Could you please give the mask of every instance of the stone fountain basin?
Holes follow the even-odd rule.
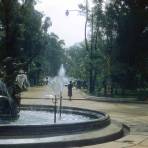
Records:
[[[86,121],[77,122],[67,123],[59,123],[53,124],[55,123],[45,124],[37,124],[39,123],[31,124],[14,124],[9,124],[6,122],[0,124],[0,138],[8,138],[13,136],[21,138],[19,137],[38,136],[36,137],[40,136],[41,137],[46,135],[51,136],[58,136],[66,134],[77,133],[99,129],[103,128],[109,125],[110,123],[110,116],[103,112],[94,111],[85,109],[70,107],[62,107],[62,113],[79,115],[87,117],[89,117],[90,118]],[[20,110],[39,111],[53,112],[54,108],[53,106],[41,105],[22,105]]]
[[[129,131],[129,130],[126,126],[121,123],[111,120],[110,119],[109,115],[106,114],[102,112],[95,111],[84,109],[79,108],[63,107],[62,113],[80,115],[88,118],[88,120],[84,121],[68,123],[44,124],[37,123],[33,124],[15,124],[15,120],[13,124],[9,124],[6,122],[2,124],[0,124],[0,148],[50,148],[48,147],[57,148],[83,146],[101,143],[112,141],[120,138],[126,135]],[[49,112],[53,112],[53,106],[39,105],[22,105],[21,110],[25,111]]]

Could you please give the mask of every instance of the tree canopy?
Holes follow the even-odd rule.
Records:
[[[53,76],[56,75],[62,61],[64,54],[64,41],[59,39],[59,37],[53,33],[48,34],[48,30],[52,24],[50,17],[44,17],[43,14],[35,9],[36,0],[1,0],[0,3],[0,48],[1,52],[0,57],[1,64],[6,57],[11,57],[17,61],[27,64],[22,68],[29,73],[30,78],[36,77],[37,80],[42,76],[49,75]]]
[[[36,0],[0,0],[0,55],[1,67],[3,67],[2,63],[6,58],[11,57],[17,63],[21,62],[24,70],[28,72],[30,78],[35,84],[40,82],[34,82],[34,79],[38,80],[47,75],[53,76],[57,74],[60,64],[64,62],[70,76],[80,79],[85,79],[88,83],[89,93],[99,93],[103,87],[105,93],[108,88],[112,94],[116,88],[121,89],[123,93],[126,90],[132,90],[137,91],[141,89],[146,89],[148,85],[148,72],[147,68],[148,64],[148,4],[148,0],[111,0],[105,6],[103,0],[92,0],[94,6],[90,7],[88,1],[84,4],[79,5],[80,12],[84,12],[86,20],[85,25],[85,42],[78,45],[74,45],[67,50],[64,49],[64,41],[60,39],[55,33],[49,33],[49,30],[52,24],[50,17],[44,17],[43,14],[35,9]]]
[[[78,51],[83,53],[83,57],[79,56],[79,60],[76,61],[84,61],[79,63],[84,66],[82,67],[86,69],[90,72],[83,75],[87,75],[87,81],[88,79],[90,90],[89,88],[90,93],[96,92],[100,87],[104,87],[105,90],[109,82],[111,86],[110,91],[112,92],[115,87],[121,88],[124,92],[125,89],[130,90],[136,90],[147,87],[148,77],[147,63],[148,55],[148,43],[147,45],[148,37],[148,0],[133,0],[135,1],[127,0],[112,0],[104,6],[104,0],[93,0],[94,6],[90,9],[88,4],[84,4],[80,5],[80,9],[86,13],[87,13],[87,25],[90,29],[87,32],[87,42],[84,47],[83,52],[80,46]],[[87,58],[87,63],[84,59]],[[75,72],[78,71],[76,67]],[[84,48],[87,50],[84,52]],[[81,74],[78,75],[81,77]],[[74,50],[76,50],[76,46]]]

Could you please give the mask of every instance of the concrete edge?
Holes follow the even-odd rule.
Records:
[[[124,131],[125,126],[122,124],[118,122],[114,121],[112,121],[116,126],[120,127],[119,130],[112,134],[110,134],[100,137],[93,137],[85,138],[85,136],[80,138],[79,140],[77,139],[66,139],[66,138],[60,141],[59,140],[53,141],[48,141],[48,137],[47,139],[46,136],[44,141],[44,137],[42,142],[42,138],[37,139],[31,138],[31,140],[26,138],[27,139],[22,139],[23,143],[18,142],[18,143],[13,141],[14,139],[13,140],[12,138],[12,143],[8,143],[2,144],[0,142],[0,147],[3,148],[30,148],[34,147],[39,148],[50,148],[48,147],[57,148],[61,148],[77,146],[86,146],[108,142],[115,140],[116,140],[125,136]],[[85,134],[89,135],[89,132]],[[27,143],[28,139],[30,142]],[[95,132],[100,132],[99,130]],[[57,140],[58,138],[57,136],[57,138],[55,137]],[[76,136],[78,135],[73,135]]]

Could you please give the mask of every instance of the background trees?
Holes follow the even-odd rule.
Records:
[[[33,80],[34,84],[38,83],[39,79],[46,75],[50,75],[54,76],[59,68],[63,58],[64,54],[64,47],[63,49],[64,42],[61,40],[53,33],[49,34],[48,30],[52,24],[49,17],[44,18],[40,12],[35,9],[36,0],[1,0],[0,3],[0,58],[0,62],[3,63],[3,60],[8,57],[12,57],[18,63],[25,63],[22,68],[29,74],[30,79],[34,79],[38,81],[34,81]]]
[[[66,68],[68,75],[77,79],[88,80],[89,73],[88,69],[89,63],[88,59],[89,61],[87,50],[86,52],[85,45],[83,44],[77,44],[79,45],[74,45],[67,50],[66,51]]]
[[[148,25],[147,19],[148,17],[146,7],[148,6],[148,2],[143,0],[144,1],[138,1],[140,0],[133,1],[123,0],[121,1],[115,1],[115,3],[109,3],[111,4],[107,6],[107,12],[110,12],[111,16],[110,17],[113,21],[115,25],[116,36],[114,45],[115,47],[112,52],[113,52],[114,63],[114,71],[113,75],[115,75],[118,77],[118,81],[119,85],[123,88],[130,89],[134,89],[134,90],[138,87],[144,87],[144,80],[146,83],[146,79],[148,79],[144,76],[146,65],[145,60],[147,56],[147,45],[143,43],[148,39],[147,33],[145,31]],[[117,68],[121,70],[117,74]],[[145,37],[142,35],[146,35]]]
[[[84,79],[88,81],[89,93],[100,93],[103,87],[104,94],[111,94],[115,93],[119,90],[124,94],[126,90],[135,91],[143,90],[147,88],[148,74],[147,65],[148,67],[148,43],[147,45],[148,37],[148,0],[115,0],[117,1],[111,0],[108,4],[104,5],[104,0],[93,0],[93,6],[90,8],[88,3],[80,5],[80,10],[86,14],[86,36],[85,43],[81,43],[78,45],[74,45],[65,51],[64,46],[64,41],[59,39],[59,37],[53,33],[48,34],[48,30],[52,24],[52,23],[49,17],[45,17],[35,9],[36,0],[0,0],[0,53],[1,71],[3,71],[3,61],[8,57],[12,57],[15,63],[24,63],[22,68],[28,72],[30,78],[34,84],[37,84],[41,78],[47,75],[53,76],[57,74],[60,64],[64,62],[67,68],[69,75],[78,79]]]
[[[148,46],[146,42],[148,38],[148,2],[147,0],[137,0],[133,1],[127,0],[122,0],[110,1],[104,9],[104,2],[101,0],[93,0],[94,6],[89,10],[88,17],[88,22],[89,30],[87,38],[88,38],[88,44],[86,50],[83,55],[83,57],[78,57],[81,59],[87,58],[87,62],[84,62],[83,64],[87,72],[90,71],[90,73],[87,73],[87,79],[89,82],[90,88],[89,93],[98,92],[98,88],[104,87],[104,93],[106,93],[107,86],[111,85],[108,89],[109,94],[117,92],[115,88],[122,90],[123,95],[126,90],[133,90],[137,91],[143,88],[147,88],[147,72],[148,74],[147,66]],[[89,8],[81,7],[83,10]]]

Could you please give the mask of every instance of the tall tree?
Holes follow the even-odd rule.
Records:
[[[99,35],[100,35],[100,30],[102,22],[102,18],[101,20],[103,14],[101,7],[103,1],[101,0],[98,1],[94,1],[94,2],[96,5],[90,11],[89,9],[89,5],[87,0],[86,2],[86,6],[80,5],[81,10],[85,12],[86,14],[85,34],[85,42],[86,50],[88,54],[87,54],[89,58],[89,65],[87,70],[89,71],[89,92],[94,94],[96,86],[96,82],[98,70],[99,68],[98,69],[99,61],[98,63],[99,50],[101,49],[98,47],[102,45],[102,41],[99,45],[99,42],[101,38]],[[88,25],[90,28],[91,29],[87,29]],[[88,36],[86,35],[89,34]],[[97,22],[97,26],[96,24]]]
[[[43,22],[43,16],[40,12],[35,9],[36,0],[2,0],[0,3],[0,50],[1,48],[0,60],[3,61],[3,59],[7,57],[11,57],[16,62],[20,62],[25,63],[23,67],[23,69],[24,69],[30,73],[37,73],[34,71],[40,71],[42,68],[42,71],[46,71],[46,74],[50,74],[55,75],[57,72],[60,65],[61,64],[64,53],[64,48],[63,46],[64,42],[58,38],[59,37],[54,34],[50,34],[49,35],[48,30],[52,24],[50,18],[51,17],[46,17]],[[46,67],[42,65],[44,65],[45,62]]]

